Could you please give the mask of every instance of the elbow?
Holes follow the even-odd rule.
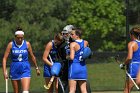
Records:
[[[2,65],[6,64],[6,58],[3,58]]]
[[[45,63],[46,60],[46,57],[43,56],[42,59]]]
[[[70,55],[70,60],[73,60],[74,58],[75,57],[71,57]]]

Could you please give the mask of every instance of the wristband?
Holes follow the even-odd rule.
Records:
[[[40,68],[37,67],[34,69],[38,70]]]

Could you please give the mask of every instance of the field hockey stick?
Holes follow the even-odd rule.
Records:
[[[133,79],[127,71],[126,72],[127,76],[129,77],[135,86],[138,90],[140,89]]]
[[[47,86],[45,84],[44,87],[46,89],[50,89],[51,86],[54,80],[55,76],[52,76]]]
[[[53,63],[51,56],[49,54],[49,58],[53,66],[54,61]]]
[[[4,80],[6,81],[6,93],[8,93],[8,79]]]
[[[121,63],[119,60],[119,55],[115,56],[115,59],[116,63],[120,65]]]
[[[5,81],[6,87],[5,85],[6,89],[6,93],[8,93],[8,78],[6,78]],[[7,72],[6,70],[6,75],[8,75]]]
[[[49,89],[51,86],[54,80],[55,76],[52,76],[47,86],[46,85],[45,83],[44,87],[45,89]],[[49,54],[49,58],[52,64],[53,64],[53,62],[51,56]]]
[[[139,88],[137,84],[135,82],[131,76],[127,71],[126,69],[126,74],[131,80],[137,89],[139,90]],[[122,63],[118,60],[119,56],[118,54],[115,58],[116,62],[120,65]]]
[[[62,83],[60,78],[58,78],[58,82],[59,82],[62,89],[63,93],[65,93],[65,91]]]

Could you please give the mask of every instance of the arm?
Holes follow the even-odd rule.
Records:
[[[38,75],[40,75],[40,71],[37,64],[36,59],[33,53],[31,45],[29,42],[26,42],[28,47],[28,51],[31,57],[33,63],[34,63],[37,74]]]
[[[52,48],[52,42],[50,42],[46,45],[45,50],[43,55],[43,59],[44,63],[49,64],[47,65],[52,66],[52,64],[48,59],[49,53]]]
[[[131,61],[133,55],[134,49],[134,47],[136,44],[137,43],[132,41],[128,43],[128,53],[126,58],[124,64],[127,64],[125,65],[129,64],[130,60]]]
[[[71,42],[73,43],[70,43],[70,60],[73,60],[74,59],[75,51],[74,46],[75,48],[75,42]]]
[[[2,64],[3,66],[3,71],[4,79],[7,79],[8,77],[6,68],[6,64],[10,51],[12,47],[12,42],[10,42],[7,47],[5,51]]]
[[[84,47],[88,47],[87,46],[89,47],[89,45],[88,41],[84,40]]]

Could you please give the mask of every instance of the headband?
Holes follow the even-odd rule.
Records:
[[[17,31],[16,30],[15,35],[19,35],[20,34],[24,35],[24,32],[22,31]]]

